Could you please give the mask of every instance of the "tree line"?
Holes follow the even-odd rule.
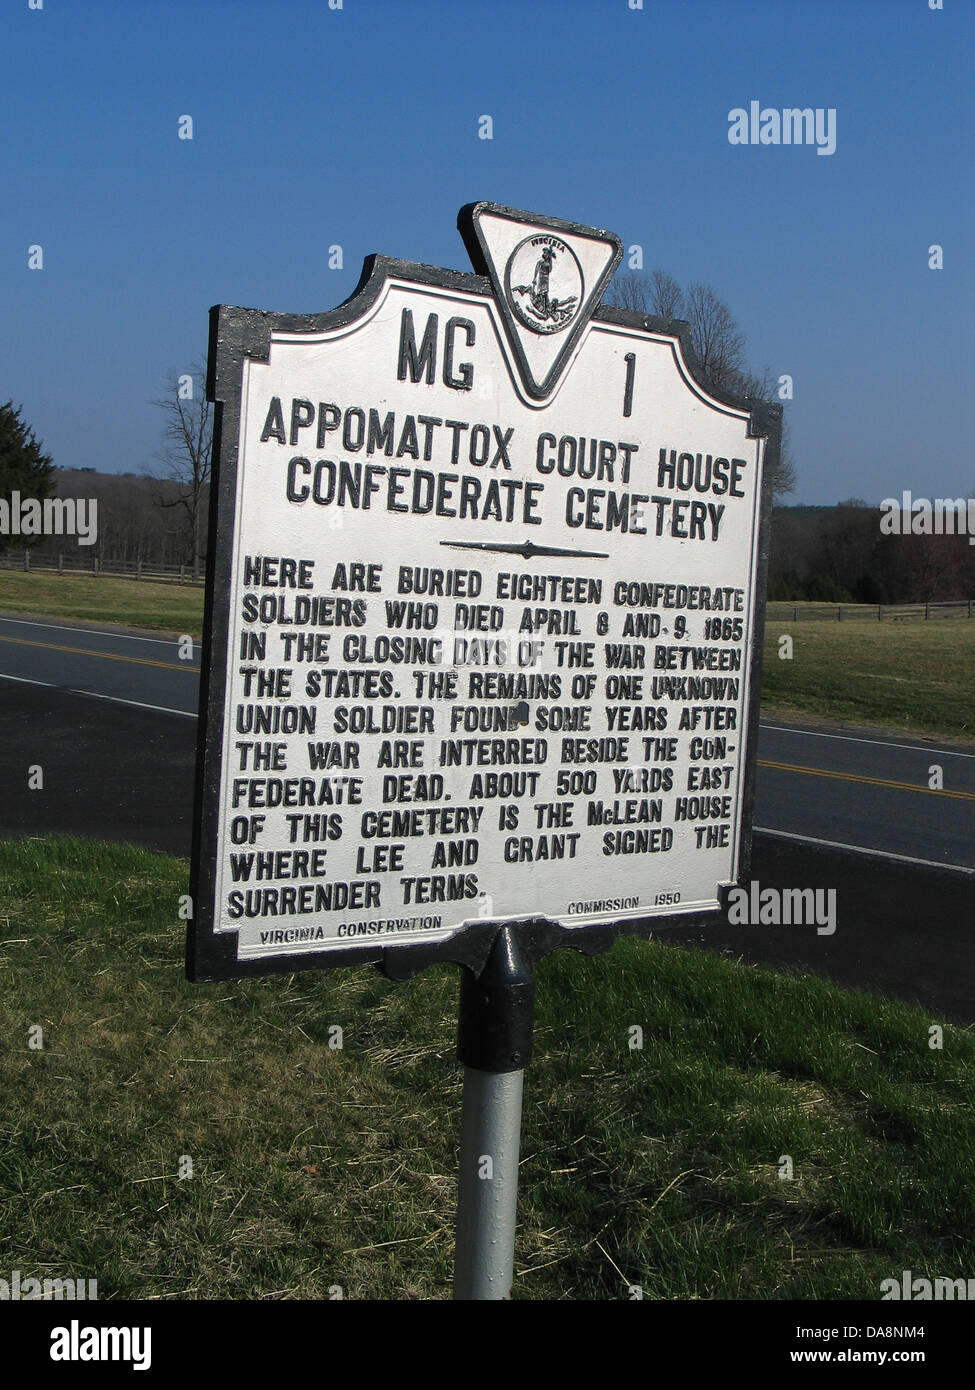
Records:
[[[75,563],[79,558],[88,563],[97,558],[101,567],[168,569],[183,566],[193,572],[193,530],[180,501],[182,493],[179,484],[169,479],[132,473],[114,474],[88,469],[53,469],[51,497],[97,499],[97,542],[81,547],[73,535],[58,535],[29,538],[18,536],[0,536],[0,549],[22,550],[29,545],[35,563],[56,563],[59,555]],[[205,564],[205,535],[200,552],[200,565]],[[203,496],[204,526],[208,498]]]
[[[948,601],[975,597],[975,550],[966,534],[884,534],[881,508],[855,499],[829,507],[777,507],[772,515],[768,594],[770,600],[882,604]]]

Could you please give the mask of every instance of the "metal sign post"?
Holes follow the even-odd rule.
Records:
[[[510,1289],[523,1069],[530,1053],[534,966],[558,946],[600,954],[619,936],[710,923],[749,871],[770,502],[769,470],[779,444],[781,407],[733,397],[709,384],[695,360],[686,325],[601,305],[623,251],[612,232],[482,202],[462,209],[458,223],[475,275],[373,255],[352,298],[326,314],[282,314],[223,306],[212,309],[207,395],[216,405],[199,729],[187,973],[196,982],[371,963],[396,980],[445,960],[463,967],[458,1055],[466,1067],[456,1281],[457,1297],[504,1297]]]
[[[495,938],[484,971],[477,977],[468,970],[462,971],[457,1053],[465,1068],[460,1151],[460,1168],[455,1252],[454,1299],[507,1299],[512,1284],[524,1070],[531,1057],[535,986],[534,970],[520,952],[515,928],[502,927]]]

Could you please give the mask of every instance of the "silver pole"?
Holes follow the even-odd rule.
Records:
[[[458,1027],[458,1057],[465,1067],[461,1125],[460,1164],[455,1252],[454,1299],[503,1300],[510,1296],[513,1272],[522,1100],[524,1071],[531,1058],[535,984],[531,950],[520,942],[517,924],[506,924],[496,932],[479,975],[466,967],[462,970]]]
[[[503,1300],[509,1298],[513,1275],[522,1101],[524,1071],[486,1072],[466,1065],[464,1075],[453,1298],[461,1300]]]

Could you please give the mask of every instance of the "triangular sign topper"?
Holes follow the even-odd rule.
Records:
[[[480,201],[461,208],[457,223],[476,272],[489,278],[526,393],[538,401],[550,396],[623,255],[622,241],[611,232]]]

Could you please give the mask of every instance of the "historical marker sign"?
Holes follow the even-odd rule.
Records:
[[[479,275],[466,275],[373,256],[352,299],[330,314],[297,316],[221,307],[212,311],[209,394],[218,404],[198,785],[189,971],[196,980],[376,960],[395,975],[440,958],[471,963],[498,922],[542,918],[562,941],[598,951],[620,933],[717,913],[723,889],[747,873],[763,602],[767,453],[778,446],[778,410],[717,394],[696,372],[683,326],[598,306],[622,251],[610,233],[480,203],[462,211],[459,225]]]

